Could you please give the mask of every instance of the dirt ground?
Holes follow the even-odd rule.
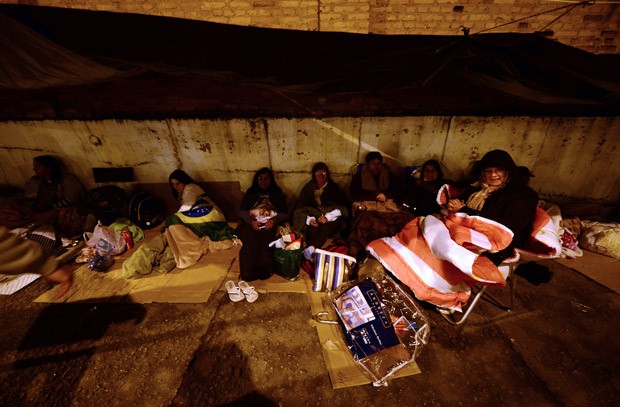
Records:
[[[254,303],[231,303],[223,288],[202,304],[71,303],[65,304],[33,303],[34,299],[50,287],[48,282],[39,280],[14,295],[0,297],[1,332],[0,337],[0,406],[379,406],[384,407],[410,405],[443,406],[467,405],[484,406],[620,406],[620,295],[555,262],[547,261],[519,268],[515,310],[507,313],[483,301],[465,326],[448,325],[434,309],[423,307],[431,325],[430,340],[417,360],[421,374],[391,380],[387,387],[360,386],[332,389],[306,294],[265,293]]]

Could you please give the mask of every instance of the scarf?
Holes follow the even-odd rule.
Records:
[[[481,189],[470,196],[466,203],[466,206],[479,212],[483,207],[486,199],[491,193],[504,187],[505,183],[499,186],[491,186],[482,181],[478,181],[471,185],[477,187],[481,187]]]
[[[361,170],[362,189],[375,192],[381,192],[389,190],[389,172],[386,166],[382,166],[381,171],[379,175],[379,184],[377,185],[375,178],[366,165]]]

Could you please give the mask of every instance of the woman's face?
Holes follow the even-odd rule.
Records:
[[[423,170],[422,176],[422,180],[428,182],[436,181],[437,180],[439,175],[436,169],[433,165],[427,165]]]
[[[182,194],[184,190],[185,186],[186,185],[182,183],[175,179],[171,179],[170,181],[173,188],[180,194]]]
[[[314,172],[314,178],[316,183],[318,187],[319,188],[323,187],[326,183],[328,178],[327,173],[324,169],[320,169]]]
[[[500,186],[504,184],[507,179],[507,171],[505,168],[497,167],[489,167],[484,170],[484,178],[486,183],[491,186]]]
[[[269,174],[268,173],[264,173],[260,175],[259,175],[257,179],[259,188],[264,189],[262,190],[268,189],[271,183],[271,178]]]
[[[368,167],[371,173],[375,176],[379,175],[381,173],[382,165],[383,164],[382,160],[377,159],[373,159],[368,162]]]
[[[48,168],[44,166],[37,161],[33,161],[33,170],[35,174],[36,175],[43,178],[48,179],[51,177],[51,172],[52,172],[51,168]]]

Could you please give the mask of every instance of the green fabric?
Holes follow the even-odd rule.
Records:
[[[132,236],[134,243],[138,243],[144,239],[144,233],[142,229],[136,225],[132,223],[129,219],[125,218],[118,218],[116,221],[109,225],[110,228],[120,233],[124,228],[128,228]]]
[[[175,224],[180,224],[185,226],[194,232],[199,237],[208,236],[213,241],[222,241],[236,237],[235,231],[226,221],[216,221],[200,223],[185,223],[174,214],[167,217],[165,225],[161,230],[162,234],[168,226]]]
[[[149,242],[145,242],[122,264],[123,275],[127,278],[131,278],[149,274],[153,272],[164,274],[170,271],[176,267],[176,263],[174,259],[173,252],[162,235],[158,235]]]

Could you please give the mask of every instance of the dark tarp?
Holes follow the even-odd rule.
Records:
[[[304,117],[309,116],[434,115],[554,115],[566,116],[617,115],[620,111],[620,55],[596,55],[558,43],[535,34],[489,34],[469,36],[374,35],[269,29],[142,15],[18,5],[0,5],[0,119],[71,118],[241,117],[258,116]]]

